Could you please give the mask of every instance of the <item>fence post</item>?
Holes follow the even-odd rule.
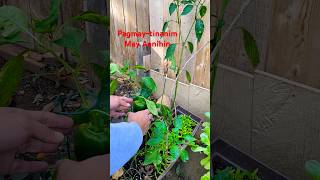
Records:
[[[87,38],[88,42],[93,44],[97,49],[102,50],[109,48],[109,40],[108,31],[106,27],[102,25],[99,25],[92,23],[87,22],[86,24]],[[89,10],[94,11],[98,13],[103,15],[107,15],[107,2],[105,1],[101,1],[85,0],[84,3],[84,10]]]

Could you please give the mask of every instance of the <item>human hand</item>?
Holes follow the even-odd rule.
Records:
[[[46,162],[34,161],[27,161],[15,159],[16,154],[28,152],[33,153],[48,153],[56,151],[57,148],[64,138],[63,132],[66,133],[70,130],[73,125],[73,121],[70,118],[43,111],[30,111],[14,108],[0,108],[0,174],[7,174],[29,172],[36,172],[44,170],[48,168],[48,164]]]
[[[125,97],[115,96],[110,96],[110,116],[112,117],[116,117],[123,116],[125,115],[125,111],[126,113],[130,107],[132,102],[133,102],[133,99]]]
[[[110,166],[109,159],[110,161],[109,155],[101,155],[103,156],[98,156],[90,158],[81,162],[79,162],[68,160],[62,160],[57,163],[57,180],[69,180],[73,179],[80,180],[86,180],[90,179],[99,180],[103,180],[107,179],[108,176],[109,178],[109,164]]]
[[[140,127],[144,135],[148,131],[150,127],[149,128],[152,118],[153,118],[152,114],[150,114],[149,110],[144,110],[135,113],[131,113],[133,112],[128,113],[128,122],[136,122]]]

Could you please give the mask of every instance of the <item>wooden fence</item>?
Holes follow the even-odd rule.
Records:
[[[260,50],[261,63],[258,68],[259,70],[273,74],[320,89],[320,72],[317,67],[320,67],[319,55],[320,49],[320,37],[318,33],[320,29],[320,24],[318,20],[320,17],[320,1],[298,0],[286,0],[282,1],[272,0],[267,1],[263,0],[252,0],[237,24],[225,40],[221,49],[221,55],[220,62],[226,65],[248,72],[252,73],[254,70],[250,64],[244,51],[241,33],[236,27],[244,27],[252,33],[256,40]],[[243,1],[238,0],[230,1],[225,17],[225,27],[227,27],[238,13]],[[215,13],[215,10],[210,11]]]
[[[152,31],[161,32],[164,22],[168,20],[175,20],[174,15],[170,18],[168,8],[172,0],[111,0],[111,24],[110,31],[111,29],[111,57],[114,62],[121,64],[126,60],[130,60],[131,64],[137,64],[137,49],[135,48],[124,47],[124,38],[117,35],[117,30],[147,32]],[[200,52],[196,56],[187,66],[186,70],[189,71],[192,77],[192,84],[207,88],[210,88],[210,49],[209,44]],[[166,48],[161,47],[143,48],[144,55],[150,54],[144,57],[145,65],[156,71],[162,72],[163,67],[161,63],[164,60]],[[209,14],[210,1],[206,1],[206,5],[208,8],[208,12],[204,18],[205,26],[205,30],[201,41],[198,44],[193,30],[190,36],[190,40],[194,45],[194,51],[203,46],[210,40],[210,12]],[[181,35],[185,38],[192,24],[194,17],[193,18],[194,9],[190,14],[182,17],[182,25],[183,27]],[[148,36],[143,39],[133,37],[125,40],[155,42],[162,39],[158,37],[152,37]],[[169,31],[177,32],[177,25],[171,24],[168,28]],[[182,64],[192,55],[187,51],[185,51]],[[179,80],[182,82],[187,82],[186,76],[184,72]],[[166,37],[162,40],[173,42],[177,41],[177,39],[169,39],[173,37]],[[169,72],[169,78],[175,78],[175,74],[173,72]],[[178,59],[178,53],[175,53],[176,59]],[[179,46],[177,52],[181,50]]]
[[[255,38],[260,50],[261,63],[257,69],[253,69],[244,51],[241,32],[234,28],[224,41],[220,51],[220,64],[218,69],[216,86],[213,90],[212,108],[213,116],[214,137],[222,137],[244,151],[252,155],[259,160],[295,180],[308,179],[305,174],[304,167],[305,161],[312,159],[320,160],[320,79],[319,62],[320,39],[317,33],[320,27],[319,18],[320,2],[304,0],[279,1],[275,0],[266,1],[262,0],[254,0],[247,8],[235,27],[242,26],[249,30]],[[225,16],[226,28],[238,13],[243,1],[231,1]],[[212,12],[217,11],[215,8]]]

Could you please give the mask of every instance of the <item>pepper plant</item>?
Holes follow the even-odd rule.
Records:
[[[174,116],[172,108],[157,102],[152,95],[157,91],[157,86],[152,77],[144,76],[145,77],[136,78],[134,82],[133,78],[128,78],[132,83],[138,83],[139,87],[139,91],[133,96],[134,101],[131,110],[135,112],[147,109],[151,112],[156,120],[152,123],[150,131],[146,134],[145,144],[139,151],[137,156],[143,157],[143,166],[153,165],[158,175],[162,173],[169,165],[172,162],[179,158],[184,162],[189,159],[188,153],[182,146],[191,143],[196,140],[193,136],[193,128],[197,125],[189,116],[183,115]],[[110,66],[112,77],[116,80],[123,72],[129,72],[120,69],[129,69],[112,63]],[[125,73],[124,77],[129,77],[126,73]]]
[[[175,23],[178,25],[179,37],[177,42],[173,43],[167,48],[165,58],[170,64],[170,69],[174,71],[177,78],[181,72],[182,74],[182,59],[184,56],[185,49],[188,49],[192,55],[194,48],[194,44],[190,40],[190,35],[192,31],[196,31],[195,32],[198,44],[202,38],[205,27],[203,19],[207,12],[207,8],[205,5],[206,0],[173,0],[169,6],[169,16],[173,16],[175,12],[175,20],[167,20],[163,25],[162,31],[166,32],[170,23]],[[185,38],[182,35],[182,26],[181,17],[189,14],[193,11],[191,10],[195,10],[193,24],[188,28],[188,32]],[[175,106],[176,99],[178,86],[179,82],[176,81],[173,98],[173,105]],[[178,65],[175,55],[177,45],[181,45],[181,49],[178,56]],[[190,72],[186,71],[186,77],[190,84],[191,78]]]
[[[85,32],[81,29],[71,25],[75,22],[89,22],[104,25],[107,29],[109,22],[108,17],[100,15],[91,11],[84,12],[68,21],[64,24],[59,24],[59,19],[61,0],[51,0],[51,7],[48,17],[41,19],[35,19],[30,17],[17,7],[13,6],[4,6],[0,7],[0,45],[23,43],[28,45],[25,51],[17,56],[9,60],[0,73],[0,84],[10,85],[5,88],[1,88],[1,99],[0,97],[1,106],[6,106],[11,102],[11,97],[14,93],[21,79],[23,68],[22,62],[29,52],[37,52],[43,54],[50,54],[62,66],[60,70],[57,70],[57,74],[63,71],[71,77],[81,98],[82,107],[77,112],[71,113],[60,113],[72,116],[77,124],[81,124],[75,130],[75,151],[77,159],[82,160],[95,155],[104,154],[108,152],[109,136],[108,119],[109,103],[107,82],[108,72],[107,67],[91,62],[82,54],[81,49],[82,45],[86,43],[86,37]],[[93,69],[100,80],[100,88],[95,94],[95,101],[90,103],[88,90],[80,83],[79,78],[82,70],[89,65]],[[109,55],[106,51],[102,51],[95,53],[105,66],[107,64]],[[70,57],[62,57],[57,51],[57,46],[61,49],[67,49],[70,53]],[[29,36],[33,42],[29,42],[22,38],[22,34]]]
[[[185,162],[189,160],[188,152],[184,149],[181,149],[182,145],[196,141],[192,134],[195,123],[189,116],[183,115],[179,115],[174,118],[173,126],[172,128],[168,127],[166,121],[159,119],[154,122],[151,131],[150,139],[146,142],[146,146],[143,151],[145,154],[144,165],[153,164],[155,167],[158,173],[160,173],[165,170],[168,165],[173,161],[177,160],[180,157],[183,162]]]
[[[203,153],[207,156],[206,157],[200,161],[201,166],[205,167],[203,168],[209,171],[204,175],[201,178],[201,180],[210,180],[210,153],[211,155],[210,147],[210,113],[206,113],[205,115],[207,119],[209,122],[204,122],[202,132],[200,136],[201,145],[200,145],[193,143],[192,146],[191,150],[194,152],[198,152]]]
[[[138,71],[141,70],[146,70],[144,66],[138,65],[131,66],[129,60],[125,61],[123,66],[113,63],[110,63],[110,75],[111,79],[110,88],[110,95],[113,95],[115,92],[118,86],[119,81],[121,81],[123,83],[128,83],[126,86],[134,88],[136,81],[137,83],[137,79]]]
[[[133,108],[135,111],[147,109],[155,116],[156,121],[152,123],[152,127],[147,136],[147,140],[144,147],[138,154],[144,154],[144,160],[143,165],[146,166],[152,164],[155,168],[158,174],[163,172],[168,166],[172,162],[179,158],[184,162],[188,160],[189,158],[187,151],[183,147],[183,145],[194,144],[193,129],[196,124],[189,116],[173,114],[172,108],[166,106],[161,103],[157,104],[150,99],[151,95],[155,92],[157,88],[151,77],[142,77],[140,83],[141,87],[140,94],[134,98]],[[183,58],[185,48],[189,50],[191,54],[193,53],[194,45],[189,39],[191,33],[194,28],[198,43],[201,39],[205,28],[203,18],[207,12],[207,8],[204,4],[206,0],[173,0],[168,9],[171,17],[175,12],[176,16],[176,20],[168,20],[164,23],[162,31],[166,32],[170,23],[177,23],[179,30],[179,37],[178,42],[170,44],[166,51],[165,59],[170,65],[170,69],[174,71],[177,77],[182,71],[182,56]],[[186,37],[181,37],[182,28],[181,17],[191,13],[194,8],[195,12],[194,20],[190,28]],[[181,45],[182,49],[179,55],[178,64],[175,57],[175,53],[177,45]],[[176,105],[176,99],[178,84],[176,81],[173,102],[174,108]],[[188,81],[191,82],[191,74],[187,71],[186,73]]]

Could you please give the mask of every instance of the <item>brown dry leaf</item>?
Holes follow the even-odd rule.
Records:
[[[160,104],[168,106],[170,109],[171,107],[171,101],[170,97],[164,94],[164,95],[160,97],[157,101],[157,104]]]
[[[122,168],[117,171],[117,172],[112,175],[112,179],[114,180],[118,180],[124,173],[124,169]]]
[[[42,112],[43,111],[51,112],[55,107],[55,103],[53,102],[51,102],[49,103],[42,108]]]

